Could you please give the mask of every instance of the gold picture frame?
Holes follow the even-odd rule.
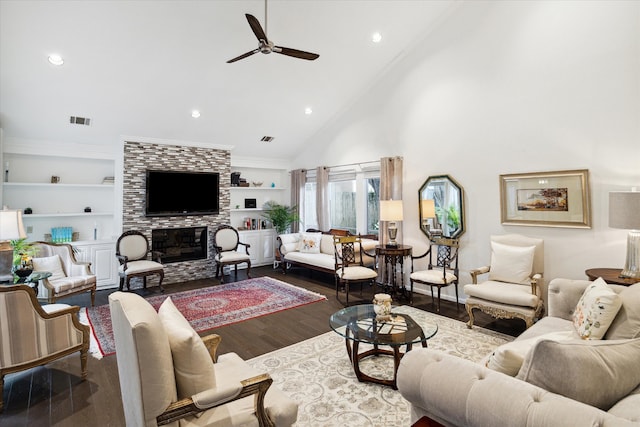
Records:
[[[589,180],[588,169],[576,170],[514,174],[500,174],[501,224],[532,226],[578,228],[591,228],[591,218]]]

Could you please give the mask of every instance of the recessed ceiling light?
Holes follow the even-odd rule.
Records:
[[[377,32],[376,32],[372,34],[372,40],[374,43],[378,43],[381,42],[382,38],[382,37],[381,33]]]
[[[314,112],[313,111],[311,107],[306,107],[304,111],[304,112],[306,115],[310,115]]]
[[[48,61],[52,64],[58,66],[63,65],[64,61],[62,57],[60,55],[56,54],[52,54],[48,56]]]
[[[191,114],[192,117],[195,118],[199,118],[201,114],[200,113],[198,110],[193,110]]]

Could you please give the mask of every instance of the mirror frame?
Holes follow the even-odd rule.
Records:
[[[465,231],[465,218],[464,189],[459,183],[448,175],[438,175],[434,176],[429,176],[425,181],[418,191],[419,223],[419,227],[424,234],[431,240],[441,237],[456,239],[460,237]],[[458,194],[460,210],[460,226],[453,234],[448,236],[441,233],[432,232],[428,227],[423,226],[427,218],[423,218],[422,194],[428,187],[430,183],[436,181],[448,181],[449,185],[453,186],[458,190]]]

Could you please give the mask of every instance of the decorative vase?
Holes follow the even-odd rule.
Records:
[[[389,320],[391,317],[391,306],[392,300],[390,295],[381,293],[382,294],[375,294],[373,302],[374,307],[374,311],[376,314],[376,320]]]

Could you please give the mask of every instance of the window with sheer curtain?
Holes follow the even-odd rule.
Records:
[[[329,176],[329,202],[330,228],[346,229],[355,234],[378,234],[379,226],[379,207],[380,185],[379,170],[358,171],[350,170],[331,170]],[[304,209],[301,213],[303,228],[319,228],[316,211],[316,183],[314,174],[309,171],[304,190]]]

